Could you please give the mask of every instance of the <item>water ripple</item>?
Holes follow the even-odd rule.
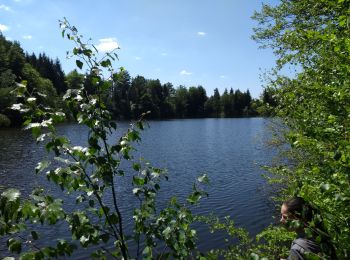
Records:
[[[256,165],[268,164],[271,159],[271,153],[265,150],[263,143],[269,136],[266,125],[266,120],[258,118],[249,119],[211,119],[189,120],[150,121],[150,129],[144,131],[141,144],[136,146],[138,150],[135,157],[142,156],[157,166],[168,169],[170,182],[162,184],[159,201],[164,204],[171,194],[179,196],[182,201],[191,190],[195,178],[205,172],[209,176],[211,183],[206,189],[210,196],[203,199],[200,206],[194,208],[194,213],[207,215],[213,213],[220,217],[231,216],[235,221],[236,225],[246,228],[251,234],[255,234],[272,222],[272,217],[274,209],[269,202],[268,196],[262,187],[266,184],[260,175],[264,172]],[[40,185],[53,192],[55,196],[62,196],[61,192],[47,183],[45,176],[34,176],[34,169],[37,162],[47,156],[42,148],[36,146],[29,132],[12,129],[8,130],[0,130],[0,191],[7,187],[18,187],[24,194],[28,194],[34,186]],[[224,234],[220,233],[213,235],[202,225],[199,229],[199,248],[204,251],[210,248],[222,246]],[[131,186],[124,180],[120,180],[117,189],[120,195],[120,200],[124,203],[121,207],[124,214],[130,215],[133,207],[136,203],[131,192]],[[83,126],[68,124],[60,127],[59,132],[70,137],[73,143],[83,145],[88,134]],[[56,239],[57,235],[68,235],[63,227],[47,228],[43,227],[41,232],[45,233],[46,240]],[[129,126],[125,122],[118,125],[124,130]],[[73,209],[76,204],[67,202],[67,207]],[[131,222],[127,222],[127,229],[131,230]],[[110,138],[115,139],[121,135],[117,134]]]

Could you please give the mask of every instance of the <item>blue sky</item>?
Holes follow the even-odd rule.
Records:
[[[151,79],[160,79],[162,83],[171,82],[174,86],[185,85],[186,87],[202,85],[207,91],[207,95],[213,95],[213,88],[218,88],[221,94],[225,88],[240,89],[244,91],[248,88],[253,96],[257,98],[262,91],[262,83],[259,76],[261,72],[273,67],[275,59],[271,51],[259,49],[257,43],[250,39],[255,22],[250,18],[255,10],[260,10],[263,1],[247,0],[103,0],[98,1],[58,0],[0,0],[0,30],[9,40],[18,40],[25,51],[38,53],[43,52],[53,58],[59,58],[66,73],[75,68],[75,61],[66,59],[66,51],[72,48],[72,43],[61,37],[58,20],[65,17],[87,38],[91,37],[101,51],[118,46],[119,61],[115,64],[117,68],[122,66],[130,72],[131,76],[141,75]],[[265,2],[277,2],[277,0],[270,0]]]

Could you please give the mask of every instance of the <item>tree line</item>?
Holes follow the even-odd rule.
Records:
[[[18,82],[26,81],[27,86],[29,91],[38,90],[42,94],[39,99],[40,105],[44,107],[48,105],[53,106],[59,106],[58,102],[57,85],[54,85],[52,80],[48,77],[44,77],[31,63],[27,61],[25,54],[18,41],[13,42],[6,40],[4,36],[0,34],[0,126],[17,126],[21,124],[23,120],[22,116],[18,112],[11,109],[12,105],[22,101],[16,96],[15,91]]]
[[[175,88],[172,83],[161,83],[159,79],[147,79],[142,76],[131,77],[127,70],[121,70],[113,80],[113,84],[108,93],[104,95],[104,100],[115,119],[135,119],[145,112],[150,111],[148,118],[153,119],[188,118],[265,116],[269,115],[268,106],[269,98],[265,98],[266,89],[259,99],[252,99],[249,89],[243,92],[238,89],[225,90],[221,95],[217,87],[209,97],[203,86],[192,86],[188,88],[182,85]],[[63,95],[69,89],[77,89],[83,85],[88,93],[92,94],[96,91],[91,81],[91,75],[80,73],[76,70],[65,74],[58,59],[53,60],[44,53],[38,55],[25,53],[18,42],[7,41],[4,36],[0,34],[0,126],[19,126],[23,121],[19,113],[10,109],[11,105],[17,103],[18,99],[13,91],[16,87],[16,82],[27,81],[29,91],[35,88],[42,93],[41,105],[49,104],[60,108],[59,96]]]

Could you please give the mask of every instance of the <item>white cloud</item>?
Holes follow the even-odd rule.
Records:
[[[197,36],[201,36],[202,37],[206,36],[206,34],[207,33],[201,31],[197,32]]]
[[[9,27],[5,25],[1,24],[0,25],[0,31],[3,32],[10,30],[9,29]]]
[[[32,39],[32,35],[23,35],[22,38],[26,40],[31,40]]]
[[[0,10],[9,11],[11,11],[11,8],[10,7],[3,4],[0,5]]]
[[[109,52],[115,49],[119,48],[119,44],[117,42],[115,38],[105,38],[103,39],[99,39],[99,42],[101,42],[97,45],[96,46],[97,49],[102,52]]]
[[[185,70],[182,70],[180,73],[180,75],[191,75],[192,73],[193,72],[189,72]]]

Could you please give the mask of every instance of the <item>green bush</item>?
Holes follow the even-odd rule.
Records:
[[[274,97],[277,101],[276,114],[284,124],[284,132],[280,130],[285,144],[283,148],[290,147],[281,164],[274,168],[270,169],[285,186],[284,196],[299,196],[305,199],[315,210],[314,219],[310,222],[306,232],[314,235],[315,239],[320,243],[324,253],[335,257],[334,253],[341,259],[348,259],[350,254],[350,194],[349,183],[350,161],[350,140],[349,136],[350,114],[350,93],[349,89],[350,81],[350,40],[349,13],[350,1],[346,0],[303,0],[297,1],[287,0],[275,5],[264,4],[260,12],[255,13],[254,17],[258,24],[253,37],[260,43],[262,47],[272,48],[277,57],[276,67],[269,83],[270,88],[276,90]],[[296,76],[288,77],[280,73],[284,66],[296,66]]]

